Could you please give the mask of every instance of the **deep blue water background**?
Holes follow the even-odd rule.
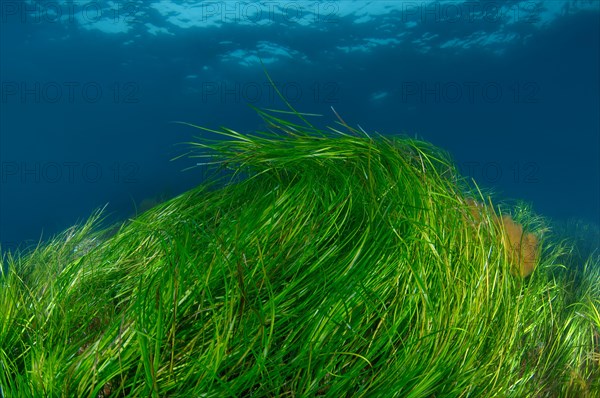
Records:
[[[246,104],[279,109],[284,105],[274,96],[256,56],[262,57],[269,72],[299,111],[323,114],[322,125],[335,122],[331,106],[350,124],[385,134],[404,133],[427,140],[449,151],[463,172],[506,198],[529,201],[536,212],[557,220],[576,218],[600,225],[600,189],[599,14],[597,6],[558,16],[542,26],[525,22],[511,26],[516,37],[505,41],[493,41],[494,34],[508,29],[498,21],[468,22],[418,21],[417,25],[405,25],[401,13],[374,14],[370,20],[359,24],[357,14],[339,12],[331,20],[301,24],[273,19],[259,25],[221,19],[221,26],[178,27],[168,23],[167,17],[138,2],[127,33],[108,33],[100,29],[88,29],[76,21],[50,21],[33,6],[28,12],[16,14],[3,3],[0,43],[0,166],[0,246],[5,250],[46,238],[89,216],[93,210],[106,205],[115,220],[130,217],[145,198],[176,195],[202,182],[201,170],[181,171],[195,163],[191,159],[170,160],[187,149],[179,143],[191,140],[197,131],[171,121],[185,121],[210,127],[226,126],[245,132],[261,127],[261,121]],[[448,47],[441,38],[467,37],[479,29],[491,37],[462,46]],[[148,25],[168,27],[169,34],[150,34]],[[367,11],[377,3],[361,2]],[[385,43],[385,37],[398,38],[398,42]],[[321,3],[340,6],[345,2]],[[426,46],[416,39],[428,39]]]

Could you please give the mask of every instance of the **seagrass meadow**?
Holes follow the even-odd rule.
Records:
[[[4,397],[495,397],[600,397],[600,260],[597,252],[581,254],[573,243],[552,229],[552,224],[523,203],[503,204],[460,175],[447,153],[426,142],[406,137],[385,137],[349,127],[341,118],[331,129],[314,128],[309,115],[259,110],[265,129],[246,135],[229,129],[201,130],[190,151],[201,163],[210,164],[220,172],[196,188],[160,204],[117,226],[105,226],[100,210],[88,220],[29,250],[3,253],[0,283],[0,394]]]

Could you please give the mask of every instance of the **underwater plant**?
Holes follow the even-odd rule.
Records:
[[[582,265],[565,262],[569,244],[536,234],[541,218],[521,206],[499,216],[491,204],[491,198],[460,176],[447,153],[422,140],[370,135],[342,122],[327,130],[315,127],[304,113],[257,110],[267,128],[247,135],[225,128],[211,131],[222,139],[198,138],[192,145],[194,156],[222,171],[218,177],[158,205],[116,227],[101,229],[102,213],[25,253],[3,253],[8,269],[0,278],[0,386],[5,397],[71,396],[92,397],[262,397],[291,396],[440,397],[598,397],[600,378],[598,335],[600,328],[600,258],[591,255]]]

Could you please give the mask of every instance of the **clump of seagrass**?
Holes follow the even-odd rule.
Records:
[[[599,374],[594,339],[597,334],[600,293],[597,282],[600,261],[591,258],[575,286],[561,271],[562,246],[545,243],[534,275],[525,283],[509,274],[515,260],[507,251],[511,226],[485,210],[477,224],[464,197],[473,196],[446,153],[428,143],[403,137],[369,136],[342,123],[327,131],[317,129],[301,113],[260,111],[266,130],[245,135],[228,129],[212,130],[220,139],[201,137],[192,145],[201,161],[229,171],[219,177],[145,211],[89,246],[93,220],[65,237],[59,237],[24,256],[9,257],[9,272],[0,278],[0,385],[5,396],[165,397],[379,396],[394,397],[468,396],[592,396]],[[514,218],[528,225],[526,212]],[[299,117],[295,124],[283,117]],[[86,247],[74,255],[73,247]]]

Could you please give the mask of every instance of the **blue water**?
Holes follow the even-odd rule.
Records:
[[[0,46],[0,244],[3,249],[32,244],[88,217],[93,210],[105,205],[114,219],[129,218],[144,199],[179,194],[203,181],[201,170],[181,171],[196,161],[188,159],[170,160],[186,151],[181,142],[192,140],[197,131],[171,122],[185,121],[211,127],[226,126],[245,132],[261,127],[261,122],[247,105],[279,109],[284,106],[269,86],[258,57],[297,110],[322,114],[322,125],[334,123],[333,107],[350,124],[385,134],[406,133],[432,142],[450,152],[463,172],[504,197],[529,201],[536,212],[558,220],[576,218],[600,225],[599,3],[594,1],[490,2],[422,1],[243,2],[157,1],[74,2],[58,1],[1,1]]]

